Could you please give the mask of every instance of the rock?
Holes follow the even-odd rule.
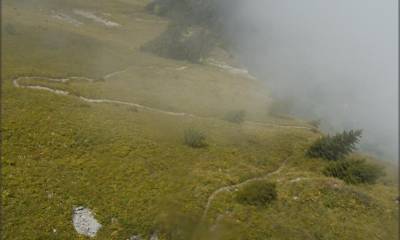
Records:
[[[102,226],[94,217],[90,209],[79,206],[81,207],[76,207],[73,212],[73,224],[75,229],[79,234],[84,235],[90,237],[95,237],[97,232]]]
[[[135,235],[131,236],[128,240],[142,240],[142,238],[141,237],[137,235]]]
[[[157,233],[153,233],[150,238],[150,240],[159,240],[158,235]]]

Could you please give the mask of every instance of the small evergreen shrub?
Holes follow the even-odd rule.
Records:
[[[184,133],[184,143],[189,146],[195,148],[199,148],[206,147],[207,145],[206,140],[206,136],[201,132],[195,129],[191,128],[189,129],[187,129]]]
[[[362,134],[362,130],[352,130],[348,131],[343,131],[342,133],[332,136],[328,135],[319,139],[308,149],[307,154],[310,157],[317,158],[321,158],[329,160],[337,160],[341,159],[350,153],[356,150],[356,145],[359,141]]]
[[[273,183],[265,181],[261,181],[259,182],[254,182],[249,184],[244,187],[239,191],[238,192],[236,197],[238,202],[245,204],[259,206],[266,205],[277,199],[276,183]]]
[[[244,110],[240,110],[236,111],[232,111],[227,113],[224,118],[225,120],[233,123],[237,123],[239,124],[243,122],[244,122],[246,114]]]
[[[343,180],[348,183],[352,184],[356,184],[363,183],[371,184],[375,183],[378,178],[384,176],[384,172],[382,168],[376,165],[368,163],[363,159],[346,159],[335,162],[331,162],[324,170],[324,174],[327,176],[335,177]]]

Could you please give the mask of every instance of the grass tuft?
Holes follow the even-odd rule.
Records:
[[[184,143],[189,146],[193,148],[203,148],[207,146],[206,139],[206,137],[204,133],[198,130],[192,128],[188,128],[184,133]]]

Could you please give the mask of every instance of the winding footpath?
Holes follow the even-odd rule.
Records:
[[[240,183],[223,187],[220,188],[214,191],[209,197],[202,216],[201,221],[202,223],[205,220],[208,214],[210,208],[215,198],[220,194],[224,192],[229,192],[242,187],[250,183],[265,180],[269,177],[276,174],[280,173],[284,168],[288,160],[286,159],[281,165],[278,169],[263,176],[252,178]]]
[[[148,111],[172,116],[176,116],[198,118],[212,120],[216,119],[212,117],[205,117],[183,112],[176,112],[168,111],[143,105],[136,103],[109,99],[95,98],[91,98],[80,96],[75,95],[68,91],[39,85],[34,85],[21,83],[21,81],[38,80],[44,80],[50,82],[62,83],[66,83],[75,80],[80,80],[87,81],[92,83],[96,81],[96,80],[86,77],[78,76],[74,76],[66,78],[54,78],[42,76],[24,76],[18,77],[12,80],[14,87],[19,88],[23,88],[37,90],[42,90],[50,92],[58,95],[65,96],[73,96],[78,98],[83,101],[88,103],[107,104],[115,104],[136,107],[136,108]],[[286,128],[295,129],[314,130],[315,128],[306,126],[294,125],[285,125],[281,124],[269,123],[250,121],[245,121],[245,123],[252,125],[264,127],[269,127]],[[128,69],[124,70],[118,71],[105,75],[103,79],[107,80],[108,79],[119,74],[126,72]]]
[[[130,106],[149,111],[168,115],[177,116],[194,116],[186,113],[172,112],[163,110],[155,108],[149,107],[135,103],[128,102],[116,100],[106,99],[101,99],[89,98],[81,96],[77,96],[65,90],[61,90],[54,88],[46,87],[39,85],[29,85],[20,83],[20,81],[29,80],[44,80],[50,82],[65,83],[69,82],[73,80],[82,80],[90,82],[95,82],[95,80],[89,78],[83,77],[56,78],[43,77],[35,76],[30,77],[19,77],[14,79],[13,82],[14,87],[19,88],[23,88],[39,90],[43,90],[59,95],[67,96],[68,95],[77,97],[81,100],[85,102],[92,103],[101,103],[116,104]],[[107,75],[105,78],[107,78],[116,74],[123,72],[122,71]]]
[[[71,96],[79,98],[80,100],[88,103],[103,104],[115,104],[136,107],[136,108],[148,111],[173,116],[188,117],[214,120],[217,118],[197,116],[193,114],[182,112],[173,112],[146,106],[136,103],[122,101],[109,99],[95,98],[90,98],[76,95],[66,90],[61,90],[56,88],[45,86],[32,84],[22,83],[22,81],[37,80],[41,80],[58,83],[67,83],[74,80],[80,80],[92,83],[96,81],[96,80],[87,77],[75,76],[64,78],[54,78],[42,76],[24,76],[15,78],[12,80],[14,87],[19,88],[48,91],[57,95],[66,96]],[[285,166],[288,160],[286,159],[280,166],[279,168],[274,171],[262,176],[253,178],[240,183],[222,187],[212,192],[207,201],[200,222],[204,222],[212,205],[213,202],[219,194],[232,191],[242,187],[250,183],[265,180],[272,176],[281,172]],[[306,126],[294,125],[287,125],[250,121],[245,121],[245,123],[256,126],[267,127],[286,128],[295,129],[314,130],[315,128]],[[127,71],[127,69],[125,70],[117,71],[106,75],[102,78],[106,80],[112,77]],[[299,181],[299,179],[297,179],[292,182]]]

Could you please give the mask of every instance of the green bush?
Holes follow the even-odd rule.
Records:
[[[342,133],[332,136],[328,135],[323,137],[319,139],[308,149],[307,154],[310,157],[327,159],[328,160],[337,160],[341,159],[350,153],[356,150],[356,145],[359,141],[362,134],[361,130],[352,130],[348,131],[343,131]]]
[[[224,118],[225,120],[233,123],[237,123],[239,124],[243,122],[244,122],[246,114],[244,110],[240,110],[236,111],[232,111],[227,113]]]
[[[335,162],[331,162],[324,170],[324,174],[327,176],[335,177],[343,180],[348,183],[353,184],[366,183],[371,184],[375,183],[378,178],[384,176],[384,172],[382,168],[376,165],[368,163],[363,159],[346,159]]]
[[[206,147],[207,145],[206,140],[206,136],[201,132],[195,129],[194,129],[190,128],[192,129],[187,129],[184,133],[184,143],[189,146],[195,148],[199,148]]]
[[[245,204],[254,205],[259,206],[266,205],[277,199],[276,183],[273,183],[265,181],[261,181],[259,182],[254,182],[249,184],[244,187],[239,191],[238,192],[236,197],[238,202]]]

